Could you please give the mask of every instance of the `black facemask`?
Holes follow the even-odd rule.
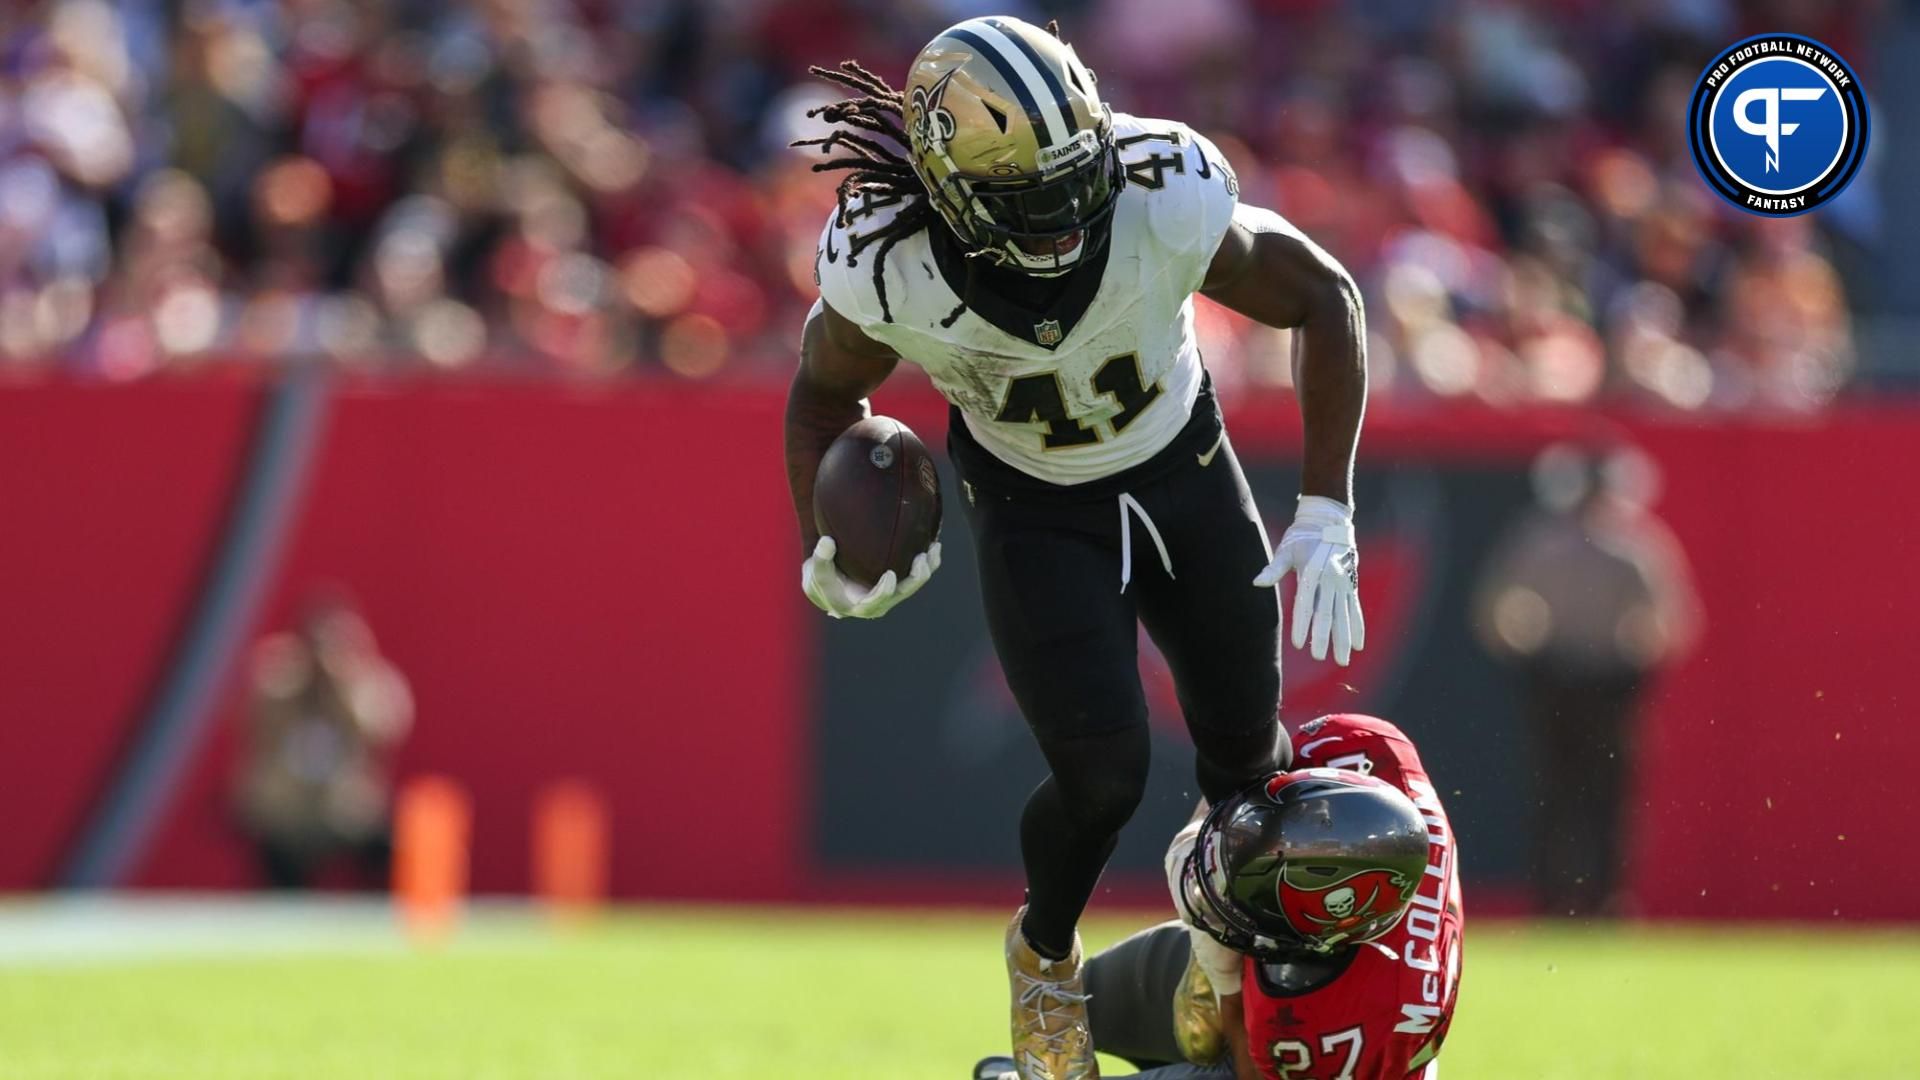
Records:
[[[1058,241],[1083,233],[1078,259],[1085,259],[1106,242],[1111,218],[1125,178],[1112,148],[1074,169],[1046,180],[973,180],[969,186],[973,197],[992,219],[991,223],[977,221],[975,242],[982,248],[995,249],[1011,242],[1036,255],[1053,250]],[[1006,268],[1030,273],[1033,269],[1014,261]],[[1055,254],[1056,268],[1065,269],[1059,262]]]

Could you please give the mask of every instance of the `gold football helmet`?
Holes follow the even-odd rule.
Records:
[[[1069,46],[1045,30],[1011,17],[986,17],[961,22],[937,35],[916,57],[904,93],[911,162],[938,213],[967,247],[1006,268],[1044,277],[1067,272],[1106,242],[1109,221],[1124,180],[1114,149],[1112,112],[1097,96],[1093,75]]]

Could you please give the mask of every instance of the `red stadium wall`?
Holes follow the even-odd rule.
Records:
[[[180,620],[193,598],[242,461],[261,394],[245,380],[204,379],[124,388],[46,384],[0,388],[0,811],[11,824],[0,830],[0,890],[45,883],[97,794],[162,668]]]
[[[654,384],[595,386],[424,379],[341,384],[334,393],[321,450],[260,626],[280,627],[313,582],[347,582],[417,694],[420,718],[401,767],[458,775],[476,796],[476,887],[525,888],[528,803],[544,780],[580,775],[604,787],[615,816],[614,888],[623,895],[795,899],[823,891],[809,864],[812,617],[795,587],[794,547],[779,459],[779,391]],[[1649,914],[1920,918],[1920,864],[1887,856],[1913,847],[1896,807],[1915,807],[1901,763],[1920,760],[1920,730],[1902,710],[1915,691],[1908,613],[1920,604],[1920,505],[1894,480],[1920,442],[1920,410],[1848,410],[1813,423],[1630,424],[1667,471],[1663,512],[1691,553],[1710,622],[1696,658],[1664,681],[1648,724],[1637,825],[1636,891]],[[45,382],[0,386],[0,814],[0,890],[47,885],[152,690],[204,571],[263,393],[248,377],[213,376],[112,387]],[[232,671],[217,731],[174,796],[136,875],[140,885],[227,887],[251,880],[226,816],[225,787],[239,714],[239,671]],[[1369,420],[1368,449],[1515,464],[1574,417],[1380,412]],[[1287,452],[1294,441],[1290,405],[1270,400],[1233,407],[1236,441],[1250,455]],[[937,401],[887,402],[925,434],[941,430]]]
[[[313,582],[347,582],[415,691],[420,720],[401,760],[403,770],[449,772],[472,788],[476,810],[475,885],[485,890],[525,887],[528,807],[539,784],[567,775],[588,778],[608,791],[620,845],[612,885],[623,894],[788,895],[796,886],[801,788],[802,615],[787,558],[791,545],[773,396],[687,390],[386,382],[341,388],[332,405],[322,453],[266,607],[262,628],[284,626]],[[0,389],[0,671],[0,811],[16,823],[0,832],[0,890],[45,884],[112,766],[203,571],[261,391],[241,381],[197,381],[112,388],[39,385]],[[240,712],[240,672],[233,672],[217,732],[176,797],[137,877],[144,886],[236,886],[252,873],[227,821],[226,785]],[[722,837],[729,858],[720,865],[707,856]]]
[[[1665,464],[1669,481],[1662,511],[1690,552],[1710,623],[1694,660],[1664,682],[1642,752],[1635,891],[1650,912],[1683,916],[1920,918],[1920,867],[1911,822],[1920,805],[1911,774],[1920,754],[1920,654],[1913,623],[1920,606],[1920,502],[1908,473],[1920,443],[1920,415],[1910,409],[1849,411],[1829,423],[1756,425],[1732,430],[1642,427],[1641,442]]]

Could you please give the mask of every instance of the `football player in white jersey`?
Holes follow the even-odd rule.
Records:
[[[989,627],[1009,684],[1052,771],[1026,804],[1020,832],[1028,898],[1007,931],[1014,1059],[1024,1080],[1090,1080],[1098,1075],[1087,1025],[1076,923],[1147,781],[1150,735],[1137,666],[1137,626],[1144,623],[1168,661],[1196,751],[1199,788],[1212,801],[1288,764],[1292,752],[1279,725],[1279,579],[1297,573],[1291,639],[1343,664],[1362,643],[1350,473],[1365,404],[1364,316],[1356,285],[1334,259],[1273,212],[1239,205],[1236,177],[1216,147],[1184,125],[1117,114],[1099,99],[1093,75],[1056,33],[1010,18],[976,18],[946,29],[917,55],[903,92],[851,61],[822,75],[859,95],[819,111],[839,128],[811,144],[834,156],[815,169],[846,170],[815,261],[822,297],[808,318],[784,424],[789,481],[804,545],[803,591],[833,617],[879,617],[914,593],[940,565],[936,543],[902,581],[890,572],[869,589],[837,574],[833,538],[817,535],[811,507],[815,469],[829,444],[868,412],[867,398],[903,358],[924,368],[952,405],[948,449],[962,481]],[[1194,337],[1195,291],[1268,325],[1296,329],[1304,439],[1301,495],[1294,522],[1273,552],[1230,444]]]

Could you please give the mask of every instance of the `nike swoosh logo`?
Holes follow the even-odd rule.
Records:
[[[1197,454],[1196,458],[1200,467],[1204,468],[1210,465],[1225,440],[1225,432],[1223,431],[1209,450],[1202,454]]]
[[[1319,739],[1303,744],[1296,749],[1296,753],[1301,756],[1309,755],[1315,750],[1326,744],[1341,741],[1342,737],[1337,735]]]
[[[832,243],[832,235],[830,231],[824,245],[826,259],[829,264],[836,263],[838,256],[838,252],[834,250]]]

